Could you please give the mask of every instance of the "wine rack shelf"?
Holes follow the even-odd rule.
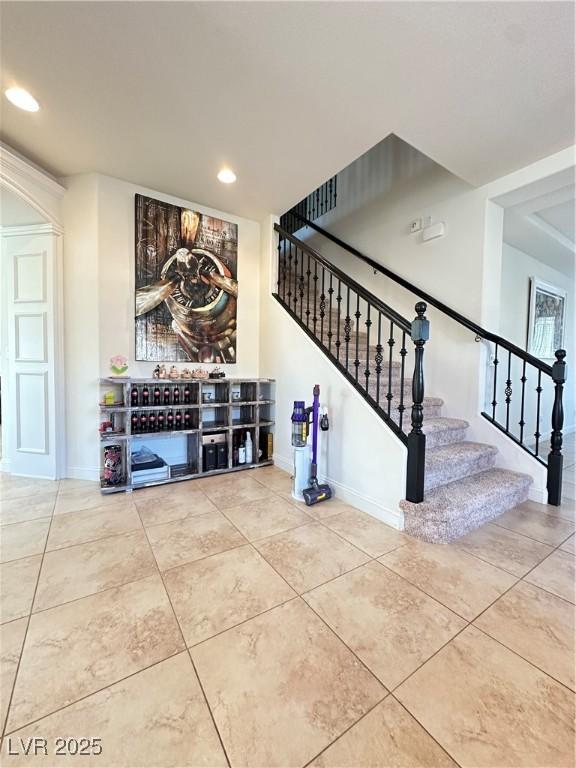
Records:
[[[275,402],[274,395],[275,381],[271,379],[193,379],[185,380],[112,377],[100,379],[101,493],[130,492],[139,488],[271,465]],[[160,478],[141,480],[149,475],[137,469],[134,460],[144,446],[166,462],[160,471],[165,475]],[[247,431],[251,436],[253,456],[251,463],[239,463],[238,443]],[[219,445],[217,464],[214,468],[213,452],[206,451],[205,445]],[[185,387],[187,401],[183,403]]]

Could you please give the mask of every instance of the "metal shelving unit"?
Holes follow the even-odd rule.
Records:
[[[248,469],[272,464],[272,458],[258,459],[261,429],[271,433],[274,425],[274,379],[165,379],[110,377],[100,379],[101,391],[110,390],[114,393],[114,403],[107,406],[103,401],[99,404],[101,416],[112,415],[117,426],[120,422],[123,428],[100,433],[102,469],[105,445],[119,444],[123,451],[124,481],[119,485],[106,485],[101,471],[101,493],[129,492],[141,488]],[[136,447],[140,443],[149,443],[152,449],[154,440],[187,437],[188,464],[174,466],[180,474],[172,477],[173,467],[168,478],[143,482],[135,482],[132,471],[132,446]],[[195,412],[195,428],[146,432],[132,432],[131,421],[133,413],[165,412],[169,410]],[[192,403],[129,405],[133,385],[141,388],[147,384],[152,394],[155,387],[190,387]],[[226,468],[203,471],[202,436],[225,433],[229,463]],[[254,455],[257,460],[250,464],[233,465],[233,434],[244,429],[251,432]],[[252,409],[249,419],[237,412],[246,408]],[[208,418],[211,412],[215,418]],[[191,472],[184,471],[187,466]]]

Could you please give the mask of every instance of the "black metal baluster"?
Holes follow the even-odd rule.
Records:
[[[376,373],[376,402],[379,406],[380,396],[380,381],[382,369],[383,356],[382,353],[383,348],[381,342],[381,336],[382,316],[380,312],[378,314],[378,332],[376,350],[375,361],[376,365],[375,369]]]
[[[313,323],[313,332],[316,337],[317,334],[317,323],[318,319],[317,312],[317,300],[318,274],[318,262],[314,259],[313,291],[314,295],[314,300],[313,315],[312,319]]]
[[[495,355],[493,363],[494,367],[493,397],[492,403],[492,421],[495,422],[495,417],[497,402],[496,396],[497,388],[497,367],[499,363],[497,355],[498,355],[498,345],[496,342],[495,349]]]
[[[328,323],[329,329],[327,334],[328,338],[328,350],[331,354],[331,349],[333,333],[332,326],[332,303],[334,291],[333,284],[333,275],[330,271],[329,290],[328,288],[329,300],[328,319]]]
[[[334,200],[333,207],[336,207],[337,199],[337,175],[333,177],[334,181]]]
[[[358,382],[359,374],[359,367],[360,363],[359,356],[359,322],[361,315],[360,308],[359,310],[360,302],[360,297],[357,293],[356,311],[354,315],[356,320],[355,329],[355,358],[354,362],[355,370],[355,381]]]
[[[556,360],[552,367],[552,379],[554,383],[555,391],[551,422],[552,429],[550,442],[551,448],[548,458],[548,473],[547,480],[548,504],[556,506],[561,505],[563,464],[562,448],[563,438],[562,432],[564,419],[563,406],[563,388],[566,378],[565,350],[559,350],[555,352]]]
[[[325,281],[325,268],[322,267],[321,289],[319,309],[320,309],[320,338],[322,345],[324,342],[324,321],[326,306]]]
[[[299,316],[302,321],[303,317],[303,306],[305,289],[304,280],[304,252],[302,252],[302,257],[300,261],[300,270],[301,270],[299,282],[300,311],[300,315]]]
[[[317,215],[319,218],[320,214],[320,203],[319,205],[320,198],[319,189],[317,189],[316,192],[316,207]]]
[[[510,405],[512,393],[511,368],[511,351],[508,351],[508,364],[507,377],[505,391],[506,413],[506,433],[510,432],[509,431],[510,411]]]
[[[521,394],[521,409],[519,425],[520,427],[520,443],[523,444],[523,436],[525,424],[524,416],[525,402],[525,387],[527,379],[526,376],[526,362],[524,359],[523,365],[522,375],[520,380],[522,385]]]
[[[297,288],[298,284],[298,248],[296,245],[295,252],[294,275],[293,305],[294,314],[297,312],[298,294]],[[303,259],[303,252],[301,252],[301,256]]]
[[[351,326],[350,309],[350,287],[347,286],[346,316],[345,318],[344,327],[345,353],[345,364],[346,370],[348,370],[349,358],[349,347]]]
[[[285,250],[285,240],[279,236],[278,239],[277,249],[278,257],[278,266],[277,293],[284,301],[284,297],[285,298],[281,289],[281,277],[283,269],[284,263],[282,256],[282,245],[284,245],[284,252]]]
[[[340,349],[341,345],[340,334],[341,310],[342,295],[341,286],[341,281],[342,280],[338,279],[338,283],[337,304],[337,330],[336,334],[337,336],[335,344],[337,352],[336,354],[338,362],[340,359]]]
[[[536,427],[536,431],[534,435],[535,439],[535,455],[538,456],[539,454],[539,440],[541,436],[540,427],[540,420],[541,398],[542,389],[541,382],[541,371],[539,368],[538,373],[538,381],[536,389],[537,395],[537,406]]]
[[[404,398],[405,363],[405,359],[407,354],[406,343],[406,332],[402,331],[402,345],[400,351],[401,360],[400,381],[400,402],[398,408],[399,416],[398,425],[400,429],[402,429],[403,421],[403,412],[405,411]]]
[[[365,381],[366,381],[365,388],[368,394],[369,392],[369,378],[371,374],[370,367],[370,328],[372,324],[370,317],[370,312],[371,306],[369,302],[367,302],[367,317],[365,322],[366,328],[366,358]]]
[[[418,302],[415,307],[417,316],[412,323],[411,336],[415,346],[415,364],[412,385],[412,397],[413,403],[411,416],[412,428],[408,437],[407,486],[406,499],[414,503],[421,503],[424,498],[425,462],[426,448],[426,437],[422,430],[423,420],[423,402],[425,394],[423,361],[424,353],[424,346],[429,337],[429,321],[424,317],[427,306],[424,302]]]
[[[332,209],[333,205],[333,181],[331,178],[329,181],[329,191],[330,209]]]
[[[287,304],[290,308],[291,289],[292,263],[292,244],[289,240],[288,270],[288,283]]]
[[[310,309],[310,277],[312,273],[310,267],[310,254],[308,254],[306,276],[306,283],[307,301],[306,314],[306,325],[309,329]]]
[[[393,321],[390,321],[390,335],[387,343],[389,347],[388,374],[388,390],[386,395],[387,405],[387,414],[390,418],[391,410],[391,405],[393,397],[394,397],[392,389],[392,362],[393,348],[395,343],[394,334],[394,325]]]

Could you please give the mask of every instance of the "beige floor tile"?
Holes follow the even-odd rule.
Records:
[[[187,644],[191,646],[294,597],[295,593],[252,547],[247,545],[169,570],[164,577],[166,587],[183,632]]]
[[[311,606],[389,689],[394,688],[467,624],[465,621],[381,565],[373,562],[355,570],[306,594],[304,598]]]
[[[501,527],[490,524],[487,524],[454,542],[458,547],[484,560],[517,576],[521,577],[542,560],[552,551],[551,547]]]
[[[188,490],[187,492],[171,493],[166,496],[158,497],[139,497],[139,492],[134,495],[134,500],[143,524],[148,526],[170,522],[205,513],[212,511],[216,511],[216,507],[201,490]]]
[[[75,488],[58,494],[54,511],[55,515],[88,509],[103,508],[114,508],[118,509],[124,506],[132,506],[132,494],[128,494],[120,492],[116,493],[102,494],[99,489],[83,488]]]
[[[356,724],[323,752],[319,757],[310,764],[310,768],[408,768],[459,768],[453,761],[419,724],[392,696],[388,696],[383,702],[379,704]]]
[[[304,765],[381,699],[386,691],[308,607],[300,600],[293,600],[197,646],[191,652],[202,684],[232,765],[285,768]]]
[[[574,755],[574,714],[573,693],[497,642],[472,627],[468,627],[398,689],[395,694],[422,725],[454,758],[461,766],[494,767],[506,766],[540,768],[571,767]]]
[[[274,492],[252,478],[240,478],[234,482],[229,482],[206,488],[205,492],[209,498],[219,509],[224,509],[246,503],[268,498],[274,496]]]
[[[53,518],[48,541],[47,549],[52,550],[93,541],[110,536],[142,529],[141,521],[134,505],[123,505],[119,507],[102,507],[57,515]]]
[[[382,563],[464,618],[471,620],[515,583],[516,577],[469,554],[451,545],[429,544],[413,540],[408,545],[395,550],[380,558]]]
[[[32,615],[8,719],[7,729],[11,731],[52,712],[184,649],[183,641],[160,577],[152,577]]]
[[[40,480],[10,476],[9,479],[3,480],[0,484],[0,501],[4,501],[16,499],[23,499],[31,496],[47,494],[55,494],[58,490],[59,481],[44,480]]]
[[[338,576],[364,563],[369,559],[367,555],[318,523],[312,523],[254,543],[257,548],[271,565],[282,575],[295,590],[301,593]]]
[[[28,621],[26,617],[0,626],[0,734],[3,730],[6,716],[23,644]]]
[[[244,537],[218,512],[212,512],[196,516],[164,524],[152,526],[146,530],[153,550],[160,569],[164,570],[236,547],[246,543]]]
[[[560,547],[561,550],[572,553],[572,554],[576,554],[576,535],[574,534],[568,538]]]
[[[326,521],[326,525],[347,540],[373,557],[377,557],[409,542],[409,537],[364,512],[352,508],[335,516],[329,517]]]
[[[506,512],[493,520],[492,523],[507,529],[511,530],[552,546],[557,546],[576,529],[576,524],[563,519],[556,515],[551,515],[533,510],[527,510],[520,506]]]
[[[70,478],[66,478],[59,481],[59,492],[65,493],[71,490],[83,489],[98,490],[100,489],[100,485],[98,481],[93,481]]]
[[[33,610],[39,611],[152,575],[157,572],[157,566],[144,531],[142,530],[45,553]]]
[[[573,499],[563,498],[562,504],[558,507],[529,500],[524,502],[520,506],[523,510],[532,511],[538,514],[542,513],[560,517],[571,522],[576,521],[576,503]]]
[[[521,581],[474,622],[477,626],[518,654],[569,687],[575,689],[574,607],[568,602],[530,584]]]
[[[50,518],[41,518],[34,520],[13,524],[0,527],[0,562],[6,562],[43,553],[50,524]]]
[[[12,735],[12,744],[18,744],[18,738],[26,739],[42,734],[50,746],[49,755],[26,759],[26,765],[59,768],[100,765],[104,768],[176,768],[183,766],[225,768],[226,760],[190,660],[188,653],[180,653],[67,707]],[[94,735],[101,740],[102,756],[54,756],[53,745],[58,737],[81,734]],[[3,766],[12,768],[23,767],[24,760],[15,757],[7,758],[8,744],[7,738],[4,742]]]
[[[237,506],[226,508],[224,512],[225,516],[251,541],[274,535],[311,522],[311,518],[303,511],[277,496],[271,497],[257,501],[247,503]]]
[[[0,502],[0,525],[4,525],[32,520],[34,519],[50,517],[53,511],[56,499],[56,493],[40,494],[22,499],[14,499]]]
[[[42,555],[12,561],[0,566],[0,622],[4,623],[25,616],[30,612],[42,559]]]
[[[536,568],[525,577],[527,581],[574,603],[576,602],[575,595],[575,586],[576,578],[574,557],[569,553],[557,550],[547,558]]]
[[[292,478],[290,474],[276,467],[272,466],[258,469],[253,476],[257,481],[269,488],[277,492],[291,493],[292,485]]]

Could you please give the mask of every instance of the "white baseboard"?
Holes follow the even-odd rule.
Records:
[[[11,471],[11,461],[7,460],[4,460],[0,461],[0,471],[3,472],[10,473]]]
[[[403,530],[404,526],[404,518],[401,510],[392,510],[384,507],[376,500],[359,492],[354,489],[339,482],[325,475],[320,475],[319,482],[325,482],[331,486],[335,497],[363,511],[381,521],[399,530]],[[291,458],[284,457],[274,454],[273,459],[275,465],[289,473],[293,473],[293,462]]]
[[[64,477],[72,479],[95,481],[99,481],[100,477],[99,468],[78,467],[68,466]]]
[[[528,499],[539,503],[546,504],[548,496],[547,489],[542,487],[537,487],[533,482],[529,490]]]

